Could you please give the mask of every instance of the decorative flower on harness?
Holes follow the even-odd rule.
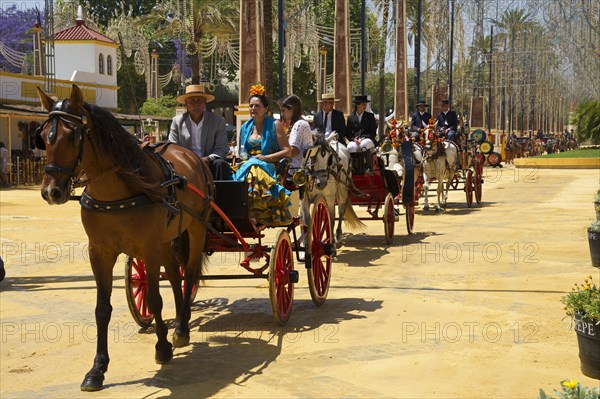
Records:
[[[259,83],[254,84],[256,85],[251,86],[250,91],[250,95],[253,96],[260,96],[265,95],[265,87]]]

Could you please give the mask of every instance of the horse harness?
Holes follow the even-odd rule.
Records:
[[[78,124],[71,137],[73,144],[79,151],[77,159],[73,167],[68,168],[52,163],[44,167],[44,173],[60,173],[65,174],[74,180],[75,170],[81,162],[83,153],[83,142],[85,137],[89,137],[89,130],[86,122],[86,118],[83,114],[79,115],[68,111],[68,100],[62,100],[55,103],[49,113],[48,118],[35,132],[35,144],[38,149],[46,150],[46,144],[40,134],[50,122],[51,126],[47,139],[48,144],[54,144],[57,139],[58,120],[61,119],[65,122]],[[143,150],[149,151],[154,160],[158,163],[166,179],[160,186],[166,188],[167,193],[160,202],[169,212],[168,223],[183,210],[192,214],[192,209],[184,209],[177,200],[176,188],[184,189],[188,180],[183,176],[177,175],[171,162],[164,158],[163,154],[171,143],[166,143],[159,151],[155,151],[162,143],[150,145],[145,142],[141,145]],[[150,205],[155,202],[144,194],[116,201],[99,201],[90,196],[84,191],[81,196],[72,195],[70,199],[79,201],[82,208],[92,211],[117,211]],[[73,187],[81,187],[86,185],[88,181],[82,181],[78,179],[73,183]],[[191,214],[196,218],[201,215]],[[84,108],[89,106],[84,103]]]

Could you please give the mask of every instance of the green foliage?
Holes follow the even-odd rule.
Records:
[[[600,220],[594,220],[588,227],[588,231],[596,233],[600,233]],[[599,305],[597,306],[600,306],[600,302]]]
[[[568,316],[574,317],[575,313],[578,313],[586,317],[595,322],[600,322],[600,289],[593,281],[592,276],[588,276],[584,281],[584,284],[580,286],[577,284],[574,285],[572,292],[562,297],[561,302],[565,305],[564,310]],[[600,231],[600,222],[596,221],[592,223],[597,223]]]
[[[590,140],[592,144],[600,144],[600,101],[596,100],[587,100],[579,105],[572,116],[572,123],[576,128],[576,134],[580,141],[586,140]]]
[[[173,117],[175,114],[177,104],[176,100],[173,96],[169,95],[165,95],[157,99],[155,98],[148,98],[141,108],[140,113],[146,115],[169,117]]]
[[[144,75],[138,75],[135,70],[132,56],[130,59],[124,58],[123,59],[121,68],[117,71],[117,77],[120,87],[118,95],[118,107],[123,113],[136,114],[139,112],[139,107],[142,105],[146,98],[146,83]]]
[[[580,383],[576,380],[562,380],[561,385],[562,391],[554,390],[554,394],[558,396],[550,396],[545,393],[542,389],[539,390],[539,394],[538,399],[599,399],[600,391],[596,388],[582,387]]]
[[[378,74],[369,74],[365,81],[365,90],[368,95],[371,95],[371,107],[374,113],[379,114],[380,112],[379,96],[380,88],[380,80]],[[394,107],[394,98],[395,76],[393,73],[385,73],[385,79],[384,92],[385,100],[383,109],[386,116],[389,112],[388,111]]]

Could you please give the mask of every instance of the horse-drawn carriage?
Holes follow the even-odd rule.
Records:
[[[472,137],[458,144],[447,140],[444,141],[435,128],[433,119],[424,133],[423,159],[424,189],[424,211],[429,209],[428,197],[427,193],[431,182],[436,182],[438,198],[437,197],[436,211],[441,211],[446,204],[449,189],[465,191],[467,206],[471,207],[473,203],[473,196],[478,204],[482,202],[483,167],[485,160],[484,151],[492,154],[493,148],[490,142],[485,141],[485,135],[479,135],[477,130],[473,132]],[[482,149],[483,145],[487,145],[487,149]]]
[[[400,210],[400,205],[404,206],[406,225],[408,234],[412,234],[414,230],[415,206],[422,190],[423,179],[418,166],[421,161],[414,158],[413,151],[413,143],[409,140],[403,140],[400,135],[396,135],[395,121],[392,121],[393,127],[385,141],[378,149],[368,150],[361,152],[350,153],[352,174],[349,194],[352,205],[365,206],[369,217],[362,217],[361,220],[383,220],[386,244],[392,244],[395,230],[395,222],[399,220]]]
[[[190,338],[191,303],[199,280],[219,278],[268,278],[272,310],[278,322],[285,324],[291,313],[294,286],[300,277],[294,267],[294,256],[300,262],[300,251],[305,251],[305,260],[312,299],[318,307],[327,297],[331,273],[332,235],[328,204],[318,194],[313,197],[310,222],[306,211],[304,220],[294,217],[278,231],[273,246],[263,243],[265,226],[257,224],[249,214],[247,182],[213,182],[208,165],[190,150],[180,146],[166,144],[141,146],[138,140],[124,129],[111,113],[99,107],[84,103],[81,90],[74,85],[69,99],[57,101],[38,89],[43,107],[49,112],[48,118],[36,133],[36,146],[46,150],[47,160],[41,195],[50,204],[63,204],[71,199],[75,183],[86,187],[80,198],[82,223],[88,236],[90,261],[97,288],[96,318],[97,330],[97,348],[93,365],[82,382],[81,389],[87,391],[101,390],[109,362],[108,349],[108,329],[112,312],[111,299],[114,264],[121,253],[127,254],[126,277],[128,301],[137,322],[146,327],[154,317],[156,329],[155,361],[160,364],[169,362],[173,356],[173,348],[188,345]],[[202,269],[206,256],[216,252],[245,252],[245,257],[240,264],[250,275],[204,276]],[[172,286],[177,311],[172,343],[167,338],[168,328],[162,317],[162,300],[159,289],[160,277],[166,277]],[[297,237],[296,230],[299,226],[303,231],[303,240]]]
[[[294,265],[294,261],[305,264],[310,294],[314,303],[319,306],[325,301],[328,292],[331,273],[332,237],[329,213],[326,201],[321,197],[317,198],[313,205],[310,219],[307,223],[300,217],[292,217],[288,225],[280,228],[272,245],[264,245],[265,232],[270,226],[257,224],[253,217],[248,187],[249,183],[245,181],[215,181],[215,198],[209,199],[213,214],[209,222],[205,250],[206,254],[211,255],[215,253],[245,253],[239,264],[248,274],[202,275],[201,280],[236,279],[267,279],[269,283],[269,296],[274,317],[278,323],[285,324],[289,319],[292,308],[294,286],[299,280],[299,274]],[[137,324],[145,328],[151,325],[153,317],[147,305],[147,278],[144,261],[139,258],[127,257],[125,265],[125,282],[128,304],[133,317]],[[205,195],[196,187],[188,187],[198,195],[198,200],[207,200]],[[197,282],[192,289],[192,300],[197,290]]]

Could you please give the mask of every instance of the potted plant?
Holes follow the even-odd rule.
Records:
[[[587,376],[598,379],[600,379],[600,288],[594,282],[590,275],[584,280],[584,284],[580,286],[576,284],[571,292],[563,297],[561,301],[565,306],[566,314],[572,318],[574,322],[573,325],[577,335],[582,373]]]
[[[595,197],[594,206],[595,206],[596,220],[600,220],[600,189],[599,189]]]
[[[588,238],[589,245],[592,263],[593,266],[600,268],[600,220],[596,220],[591,223],[587,228]]]
[[[538,399],[597,399],[600,392],[597,388],[582,387],[578,380],[562,380],[561,385],[562,391],[554,390],[554,392],[557,396],[552,396],[548,395],[540,388],[539,393]]]

